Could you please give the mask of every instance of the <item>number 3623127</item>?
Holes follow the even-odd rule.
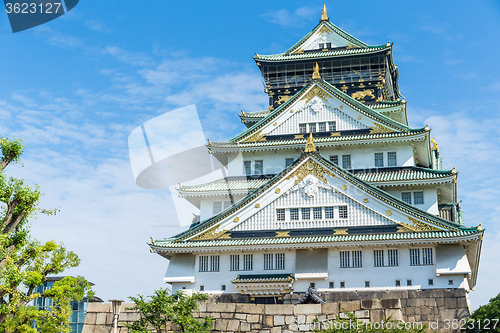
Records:
[[[52,3],[15,3],[14,4],[10,3],[6,3],[6,12],[9,14],[13,13],[18,14],[18,13],[25,14],[29,14],[29,13],[33,14],[37,13],[44,14],[50,14],[59,13],[60,11],[64,11],[62,7],[62,3]]]

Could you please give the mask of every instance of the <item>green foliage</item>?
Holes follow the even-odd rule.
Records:
[[[179,332],[202,333],[208,333],[211,328],[211,324],[213,320],[211,317],[195,318],[195,314],[199,315],[199,302],[204,301],[208,299],[207,295],[195,293],[190,296],[181,290],[173,294],[167,289],[155,290],[154,295],[145,297],[140,295],[130,298],[135,304],[135,306],[126,310],[136,310],[142,318],[127,326],[130,333],[143,333],[150,332],[149,327],[153,328],[155,333],[162,333],[167,332],[171,323]]]
[[[58,210],[46,210],[37,208],[42,194],[38,186],[29,186],[26,181],[6,176],[4,170],[11,163],[19,162],[23,149],[22,141],[17,139],[10,140],[6,138],[0,137],[0,209],[0,332],[35,332],[31,327],[32,320],[36,321],[40,332],[68,332],[69,316],[71,312],[70,301],[82,299],[86,292],[88,297],[92,297],[91,289],[89,283],[82,277],[73,278],[68,277],[56,282],[53,290],[44,292],[44,296],[53,297],[54,301],[52,308],[46,311],[39,311],[34,307],[28,306],[29,302],[42,295],[34,292],[35,287],[46,281],[46,276],[58,274],[69,268],[78,266],[80,261],[77,255],[71,251],[67,251],[62,243],[58,245],[55,241],[50,241],[43,244],[31,238],[29,232],[29,218],[34,218],[37,211],[53,216]]]
[[[322,330],[316,330],[316,332],[323,333],[380,333],[378,332],[387,333],[426,333],[426,325],[419,326],[413,323],[405,323],[393,320],[391,318],[383,320],[379,322],[372,322],[364,323],[361,319],[357,319],[354,314],[343,309],[345,314],[347,315],[347,318],[337,318],[331,321],[319,323],[319,321],[315,327],[325,328]]]
[[[500,332],[500,293],[495,298],[490,299],[488,304],[481,306],[472,313],[466,324],[466,328],[463,332],[471,333],[490,332]]]

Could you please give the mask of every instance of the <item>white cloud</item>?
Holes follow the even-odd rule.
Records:
[[[85,21],[85,25],[90,29],[95,31],[109,33],[113,31],[113,29],[111,29],[108,27],[102,22],[98,20],[92,19],[91,21],[90,19]]]
[[[142,52],[138,52],[128,51],[122,48],[115,46],[109,46],[102,50],[102,53],[110,55],[120,61],[131,65],[138,66],[146,66],[153,65],[153,59]]]
[[[272,23],[285,26],[301,25],[317,16],[319,19],[321,11],[310,7],[301,7],[294,11],[290,11],[286,9],[281,9],[276,11],[268,10],[260,16]]]

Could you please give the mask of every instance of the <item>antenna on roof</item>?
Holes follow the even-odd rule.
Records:
[[[328,17],[327,16],[327,10],[326,5],[324,2],[324,6],[322,10],[322,15],[320,21],[329,21]]]

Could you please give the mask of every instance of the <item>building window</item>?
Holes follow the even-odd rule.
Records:
[[[422,255],[423,255],[422,259],[423,265],[432,265],[433,263],[433,259],[432,248],[424,248],[422,251]]]
[[[322,123],[318,123],[319,128],[319,132],[324,132],[328,131],[326,129],[326,122],[320,122]]]
[[[331,48],[332,47],[332,43],[331,42],[327,42],[326,44],[326,48]]]
[[[214,255],[216,256],[210,256],[211,266],[211,271],[213,272],[217,272],[219,271],[219,267],[220,259],[219,255]]]
[[[264,270],[271,270],[275,269],[277,270],[281,270],[285,269],[285,254],[283,253],[278,253],[274,254],[264,254]]]
[[[342,168],[347,169],[351,169],[351,155],[342,155]]]
[[[213,202],[213,214],[217,214],[221,212],[222,210],[222,202]]]
[[[315,123],[311,123],[307,124],[309,125],[309,133],[310,131],[312,133],[317,132],[317,124]]]
[[[397,166],[397,157],[396,152],[389,152],[387,153],[388,165],[389,167],[396,166]]]
[[[345,288],[345,281],[340,281],[340,288]]]
[[[287,168],[293,164],[294,162],[294,158],[286,158],[285,165],[286,169]]]
[[[299,124],[299,133],[307,133],[307,125],[305,124]]]
[[[389,249],[388,252],[388,265],[391,266],[398,266],[398,250],[396,249]]]
[[[264,254],[264,270],[272,270],[273,268],[273,254],[266,254],[268,253]]]
[[[434,283],[433,279],[428,279],[428,284],[429,286],[433,286],[434,284]]]
[[[301,208],[302,218],[302,220],[309,220],[310,218],[310,208]]]
[[[383,250],[374,250],[374,266],[377,267],[383,267],[384,265],[384,261]]]
[[[258,175],[262,175],[263,173],[263,160],[257,160],[255,161],[254,162],[255,174]]]
[[[340,251],[340,268],[346,268],[350,267],[350,256],[349,251]]]
[[[365,288],[369,288],[370,286],[370,281],[365,281]]]
[[[209,265],[208,267],[209,257],[207,256],[200,256],[199,259],[199,271],[201,272],[205,272],[209,271]]]
[[[297,221],[295,220],[299,220],[299,209],[297,208],[291,208],[290,211],[290,220]]]
[[[244,174],[247,175],[251,175],[251,161],[244,161]]]
[[[246,254],[244,255],[243,256],[243,270],[248,271],[254,270],[253,269],[253,254]]]
[[[324,49],[325,44],[323,43],[319,43],[319,49]]]
[[[424,200],[423,191],[413,192],[414,198],[414,203],[415,205],[419,205],[424,204]]]
[[[407,286],[412,286],[412,280],[411,279],[407,279]]]
[[[420,265],[420,249],[410,249],[410,265],[415,266]]]
[[[382,153],[375,153],[374,155],[375,167],[384,167],[384,154]]]
[[[322,219],[322,207],[313,207],[313,218],[316,219]]]
[[[362,267],[362,251],[352,251],[352,267]]]
[[[453,285],[454,283],[452,279],[449,279],[448,281],[448,285]]]
[[[347,219],[348,217],[348,210],[347,206],[339,206],[339,218],[342,219]]]
[[[329,283],[329,288],[334,288],[334,283],[335,282],[331,281]]]
[[[334,219],[334,207],[325,207],[325,219]]]
[[[238,271],[240,266],[239,264],[240,260],[239,261],[240,257],[239,255],[230,255],[230,270],[233,271]]]
[[[335,131],[337,130],[336,126],[336,122],[334,121],[330,122],[328,123],[329,129],[329,131]]]
[[[199,291],[204,291],[205,289],[204,290],[204,285],[200,285],[199,289],[201,290]]]
[[[226,285],[224,284],[221,285],[221,290],[224,291],[226,290]]]
[[[329,158],[331,162],[337,165],[338,165],[338,155],[330,155]]]
[[[311,288],[315,289],[315,283],[311,282],[309,286]]]
[[[401,285],[401,281],[399,280],[395,280],[395,285],[396,287],[400,287]]]
[[[275,256],[275,269],[280,270],[284,270],[285,268],[285,254],[283,253],[276,253]]]
[[[280,221],[285,221],[286,217],[285,213],[285,209],[276,209],[277,216],[277,220]]]
[[[401,199],[406,203],[411,205],[412,203],[412,199],[411,192],[402,192],[401,195]]]
[[[231,201],[225,201],[223,202],[224,206],[224,210],[230,207],[231,205]]]

